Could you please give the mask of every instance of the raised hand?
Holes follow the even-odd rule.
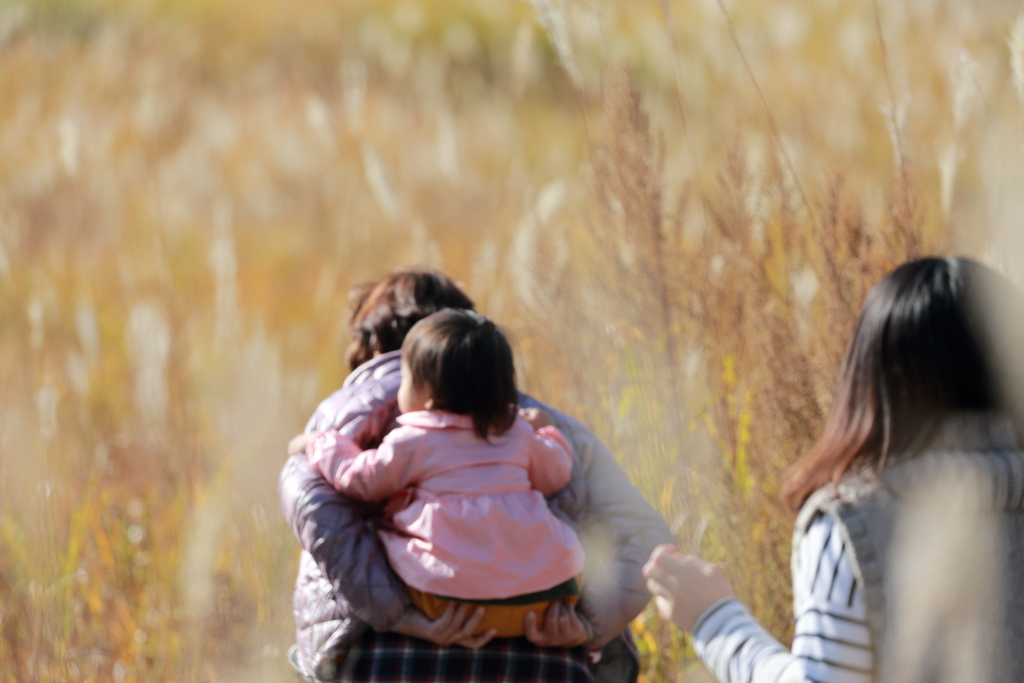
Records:
[[[698,619],[712,604],[725,597],[734,597],[734,591],[723,573],[714,565],[696,556],[682,555],[671,545],[657,546],[643,569],[648,589],[655,598],[655,603],[663,617],[671,621],[684,631],[691,631]]]

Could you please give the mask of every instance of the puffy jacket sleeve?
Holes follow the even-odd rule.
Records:
[[[578,518],[586,557],[584,586],[579,609],[595,631],[588,648],[600,647],[622,633],[647,604],[650,598],[641,569],[656,546],[674,540],[667,523],[632,483],[612,454],[588,428],[574,418],[552,411],[560,429],[574,448],[579,469],[573,476],[582,478],[584,497]],[[571,483],[567,494],[573,493]]]
[[[377,386],[366,386],[346,400],[340,400],[333,395],[321,403],[308,421],[304,431],[308,434],[334,430],[351,439],[362,449],[368,449],[378,445],[397,416],[398,411],[394,396]]]
[[[570,482],[573,462],[571,448],[559,431],[553,427],[544,427],[530,436],[530,450],[529,475],[532,487],[545,495],[549,495],[563,488]]]
[[[283,511],[290,526],[303,548],[310,553],[336,593],[350,604],[357,617],[379,632],[393,630],[411,606],[404,585],[388,564],[386,554],[373,525],[365,516],[364,505],[340,493],[310,465],[306,454],[301,453],[290,457],[280,475],[279,489]]]

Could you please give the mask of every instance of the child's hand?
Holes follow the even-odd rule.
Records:
[[[312,435],[304,433],[298,435],[291,439],[288,445],[288,452],[289,456],[305,452],[307,445],[311,439]]]
[[[491,640],[496,633],[496,629],[491,629],[477,636],[473,635],[484,615],[484,608],[467,604],[456,605],[453,603],[448,605],[440,617],[432,621],[419,610],[412,609],[406,617],[394,630],[399,633],[424,640],[443,646],[455,644],[470,649],[478,649]]]
[[[537,628],[537,616],[535,612],[528,612],[524,620],[524,627],[525,637],[533,644],[542,647],[550,647],[569,648],[582,645],[590,639],[591,635],[586,624],[576,612],[574,606],[561,601],[557,601],[550,604],[545,613],[544,629]]]
[[[526,408],[519,411],[519,415],[529,423],[535,431],[547,426],[556,426],[552,417],[547,411],[536,408]]]
[[[661,545],[656,548],[643,569],[649,591],[654,595],[656,604],[663,617],[673,622],[682,630],[690,632],[701,615],[713,604],[723,598],[735,596],[733,589],[721,571],[714,565],[694,556],[682,556],[672,545]]]

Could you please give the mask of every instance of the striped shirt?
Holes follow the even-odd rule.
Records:
[[[706,610],[693,629],[693,643],[696,653],[722,683],[871,683],[874,653],[866,619],[866,609],[860,584],[854,577],[849,551],[838,528],[828,516],[821,515],[813,521],[798,548],[793,580],[796,624],[792,650],[787,650],[758,623],[742,603],[734,598],[723,599]]]

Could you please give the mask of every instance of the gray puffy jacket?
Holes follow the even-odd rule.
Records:
[[[376,532],[373,507],[339,493],[299,455],[290,457],[282,471],[279,486],[284,513],[303,548],[293,602],[300,662],[310,672],[333,666],[339,652],[348,647],[368,626],[379,632],[392,630],[411,606],[403,581],[392,571]],[[627,631],[629,622],[638,615],[650,599],[641,570],[656,544],[674,542],[665,522],[633,485],[612,455],[585,425],[522,394],[520,407],[539,407],[549,412],[574,449],[573,475],[568,487],[548,498],[552,511],[579,532],[586,554],[585,583],[578,609],[594,630],[588,649],[612,644],[611,649],[621,653],[623,642],[612,643]],[[340,389],[321,403],[305,430],[339,429],[364,448],[373,448],[394,425],[400,376],[399,351],[379,356],[354,370]],[[630,639],[623,641],[636,656]]]

